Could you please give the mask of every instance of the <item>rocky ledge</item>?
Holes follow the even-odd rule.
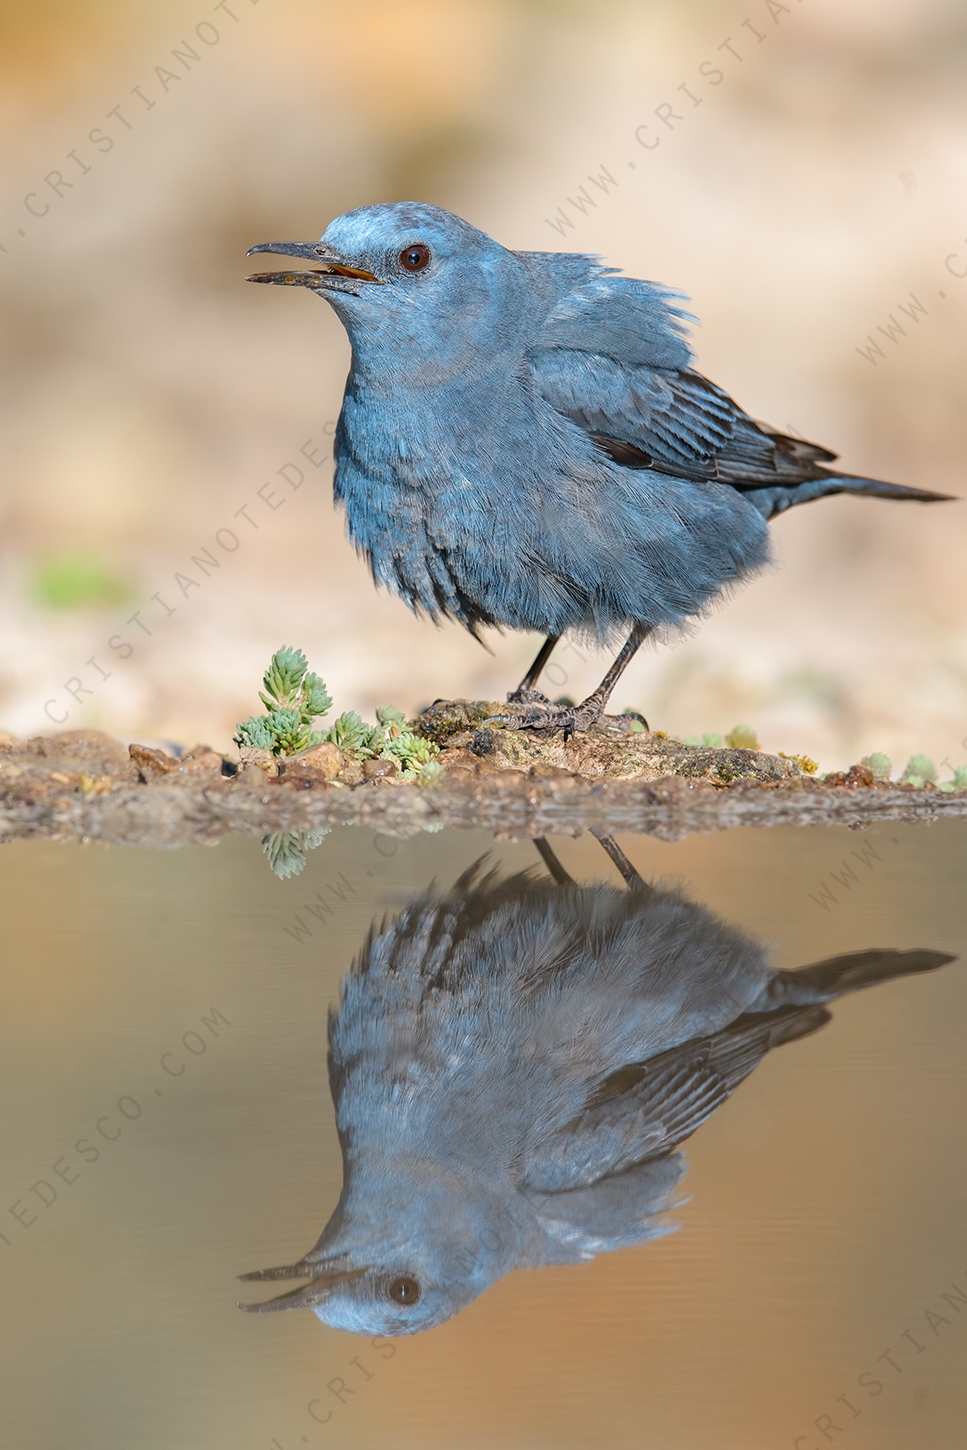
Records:
[[[609,717],[572,740],[504,729],[483,723],[499,709],[490,702],[436,702],[414,725],[438,746],[437,769],[417,779],[401,777],[393,760],[363,759],[328,742],[279,762],[265,751],[243,750],[236,759],[201,745],[182,753],[142,744],[125,745],[98,731],[74,731],[22,741],[0,733],[0,838],[86,839],[159,848],[214,843],[228,832],[255,834],[304,831],[337,824],[356,824],[401,837],[448,826],[484,830],[504,838],[580,833],[590,828],[644,833],[667,839],[741,825],[844,824],[859,828],[880,819],[924,820],[967,815],[967,791],[882,781],[863,765],[819,778],[806,772],[813,762],[751,749],[687,745],[660,733],[634,729],[626,717]]]

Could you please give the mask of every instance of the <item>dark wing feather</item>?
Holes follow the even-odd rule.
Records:
[[[598,353],[558,347],[531,351],[529,360],[535,383],[545,400],[584,429],[618,462],[631,467],[651,467],[680,477],[715,480],[741,488],[797,483],[827,476],[826,467],[837,455],[819,446],[756,423],[724,391],[692,369],[668,369],[629,364]]]
[[[828,476],[824,466],[837,456],[822,447],[755,422],[721,389],[691,369],[692,354],[684,331],[692,316],[683,309],[683,295],[652,282],[625,277],[601,266],[594,257],[570,254],[518,253],[547,309],[527,358],[537,390],[551,405],[587,431],[617,461],[629,467],[650,468],[697,480],[712,479],[744,488],[791,484]]]
[[[584,1109],[572,1122],[544,1139],[529,1152],[521,1174],[524,1187],[536,1192],[556,1193],[584,1186],[668,1154],[694,1132],[725,1100],[773,1047],[815,1031],[828,1020],[830,1013],[821,1005],[809,1005],[760,1014],[746,1014],[721,1032],[687,1042],[643,1063],[631,1063],[604,1078],[590,1093]]]

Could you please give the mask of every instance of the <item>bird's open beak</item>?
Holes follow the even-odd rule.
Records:
[[[358,295],[352,283],[382,283],[380,279],[368,270],[351,266],[345,262],[334,252],[321,243],[271,242],[252,247],[246,255],[265,252],[296,257],[323,265],[320,269],[261,273],[250,275],[247,281],[280,285],[297,285],[319,290],[348,291]]]
[[[256,1271],[239,1276],[242,1281],[280,1280],[307,1277],[309,1282],[278,1297],[259,1303],[238,1303],[237,1307],[247,1312],[259,1313],[298,1308],[312,1308],[323,1300],[340,1284],[352,1281],[368,1272],[368,1267],[349,1269],[336,1269],[332,1267],[335,1261],[320,1260],[315,1263],[304,1260],[296,1264]]]

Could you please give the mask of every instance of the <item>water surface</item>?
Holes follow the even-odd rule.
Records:
[[[954,1450],[962,1445],[967,1311],[964,1016],[967,1010],[967,830],[953,822],[929,828],[888,824],[869,830],[737,831],[673,844],[622,836],[624,850],[647,880],[670,878],[723,921],[770,946],[780,969],[866,948],[927,948],[959,955],[963,961],[844,998],[821,1029],[772,1052],[687,1142],[677,1232],[578,1264],[511,1271],[438,1329],[378,1343],[325,1326],[307,1311],[246,1317],[234,1303],[267,1292],[235,1277],[257,1266],[295,1261],[313,1244],[337,1201],[343,1176],[326,1071],[326,1013],[369,930],[435,884],[443,891],[484,852],[504,874],[542,864],[533,845],[446,831],[404,842],[339,828],[311,853],[303,875],[279,882],[253,839],[169,853],[23,842],[4,847],[0,923],[4,1100],[0,1240],[4,1293],[2,1444],[12,1450],[128,1450],[400,1446],[757,1447]],[[575,880],[622,882],[599,844],[591,836],[551,843]]]

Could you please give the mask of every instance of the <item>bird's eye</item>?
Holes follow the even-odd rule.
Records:
[[[399,256],[399,261],[404,268],[412,272],[423,270],[428,264],[431,258],[430,248],[422,244],[417,244],[404,249]]]
[[[399,1304],[408,1306],[416,1303],[421,1295],[421,1289],[419,1283],[413,1278],[404,1276],[396,1279],[391,1283],[387,1291],[390,1298]]]

